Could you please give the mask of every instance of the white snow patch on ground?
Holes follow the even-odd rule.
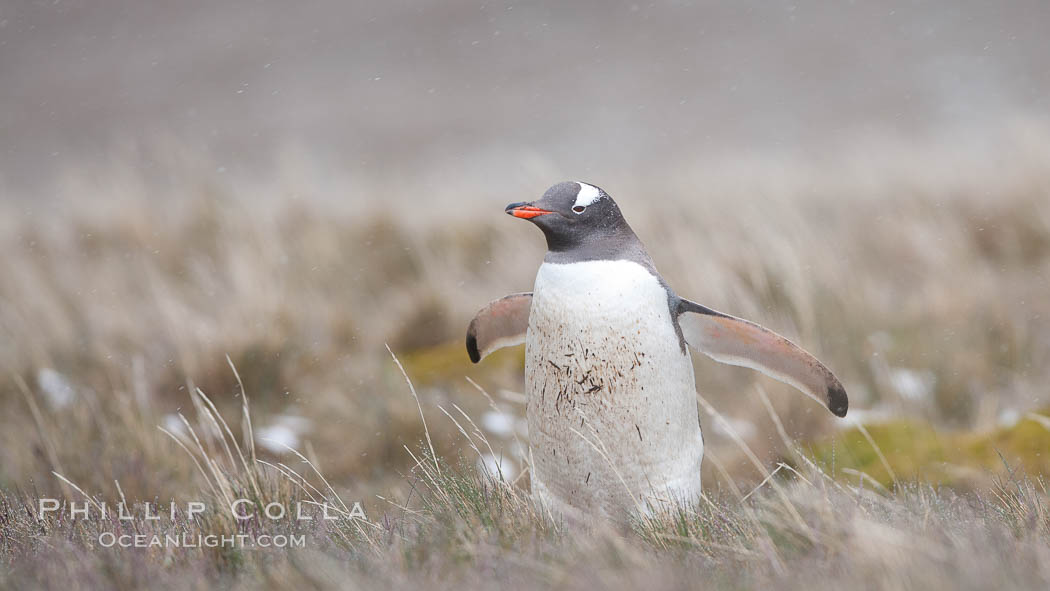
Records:
[[[167,431],[173,434],[185,434],[186,431],[185,426],[178,414],[172,413],[168,413],[162,419],[162,427]]]
[[[488,411],[483,414],[481,418],[481,422],[484,429],[490,433],[499,437],[508,437],[512,436],[515,430],[515,419],[512,415],[502,412]]]
[[[289,414],[278,414],[273,416],[269,424],[255,430],[255,437],[258,444],[269,452],[276,454],[285,454],[290,453],[289,448],[298,448],[302,435],[309,431],[312,425],[311,421],[305,417]]]
[[[1001,410],[997,418],[998,425],[1003,428],[1008,428],[1014,426],[1021,418],[1021,414],[1017,409],[1008,407]]]
[[[76,397],[76,393],[73,387],[64,375],[55,370],[47,368],[43,368],[38,371],[37,376],[37,382],[51,408],[64,408],[74,401]]]
[[[914,401],[927,401],[931,397],[937,382],[936,374],[929,370],[920,370],[904,368],[889,368],[889,379],[894,388],[903,398]]]
[[[477,470],[483,475],[487,475],[497,479],[501,477],[506,481],[511,481],[518,475],[518,468],[517,463],[513,460],[504,456],[497,457],[487,453],[481,455],[477,462]]]

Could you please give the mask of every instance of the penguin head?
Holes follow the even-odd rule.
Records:
[[[505,210],[509,215],[530,221],[542,230],[551,251],[564,251],[628,233],[633,236],[617,205],[605,191],[593,185],[581,182],[570,181],[557,184],[548,189],[540,199],[532,202],[522,202],[509,204]]]

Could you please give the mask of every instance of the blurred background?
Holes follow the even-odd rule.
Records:
[[[561,179],[592,181],[615,197],[672,286],[683,296],[768,326],[812,350],[841,377],[851,395],[851,418],[842,422],[789,388],[748,371],[695,358],[698,390],[725,418],[702,415],[708,447],[704,481],[712,488],[762,479],[729,434],[733,430],[769,465],[792,457],[774,423],[842,479],[923,480],[978,487],[1006,466],[1050,472],[1050,390],[1050,35],[1050,6],[1042,2],[462,2],[119,2],[31,2],[0,0],[0,473],[0,487],[54,489],[56,469],[94,494],[120,482],[129,497],[150,498],[199,490],[194,464],[156,426],[178,434],[195,411],[189,392],[200,387],[229,416],[238,416],[241,392],[227,357],[244,380],[261,452],[280,459],[290,444],[316,460],[333,483],[362,495],[399,488],[423,433],[416,404],[385,343],[397,354],[414,383],[439,455],[495,465],[514,478],[523,468],[522,349],[508,350],[472,367],[461,344],[467,321],[489,299],[529,288],[545,249],[540,232],[501,213],[507,202],[533,199]],[[493,447],[479,459],[443,408],[463,423],[468,414]]]

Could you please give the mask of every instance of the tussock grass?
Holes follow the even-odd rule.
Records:
[[[0,583],[14,587],[202,587],[205,581],[244,587],[676,587],[680,586],[925,588],[1044,587],[1048,581],[1044,433],[1039,410],[1050,407],[1050,301],[1045,296],[1050,275],[1050,134],[1033,124],[984,151],[942,146],[877,146],[817,162],[698,163],[652,179],[593,179],[615,195],[672,286],[685,297],[765,324],[807,346],[844,380],[863,429],[836,421],[817,405],[747,370],[695,360],[707,445],[704,504],[650,517],[626,529],[569,527],[529,504],[527,458],[516,456],[528,434],[487,432],[485,412],[522,417],[520,350],[471,366],[462,349],[462,330],[479,305],[509,292],[528,289],[544,247],[534,229],[502,216],[504,202],[471,198],[458,186],[414,205],[408,217],[384,207],[377,186],[347,196],[285,180],[247,183],[161,161],[174,181],[158,189],[126,170],[75,180],[47,207],[4,200],[0,209]],[[362,500],[369,523],[318,520],[298,525],[237,521],[217,516],[178,523],[33,517],[27,509],[41,495],[84,503],[74,485],[99,502],[223,502],[230,497],[346,508]],[[101,530],[152,532],[302,531],[311,537],[304,550],[102,550],[91,546]],[[507,456],[526,468],[518,474],[478,473],[479,459]],[[259,437],[300,423],[292,451]],[[412,391],[383,345],[388,344],[414,382]],[[560,172],[541,169],[537,195]],[[109,199],[84,208],[84,197],[105,192]]]
[[[238,521],[225,516],[188,519],[181,511],[174,522],[91,517],[71,520],[63,511],[37,518],[34,494],[8,491],[0,499],[0,583],[16,588],[170,587],[175,588],[225,587],[427,588],[678,588],[684,585],[714,588],[922,588],[927,589],[1042,588],[1050,582],[1050,503],[1045,484],[1009,470],[988,492],[965,495],[927,485],[905,485],[879,490],[839,483],[810,460],[800,469],[780,471],[742,499],[714,493],[695,506],[682,506],[641,518],[628,527],[601,522],[567,525],[531,504],[526,492],[496,475],[478,473],[467,464],[435,458],[424,444],[408,452],[414,459],[406,499],[381,499],[386,506],[362,521]],[[234,440],[201,392],[198,425],[207,436],[184,450],[214,470],[201,476],[200,498],[243,495],[258,501],[286,503],[306,499],[347,507],[313,462],[296,453],[301,473],[284,464],[241,461]],[[175,550],[100,548],[97,539],[105,531],[145,534],[305,534],[309,544],[303,549],[184,549]]]

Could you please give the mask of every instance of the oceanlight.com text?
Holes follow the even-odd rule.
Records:
[[[251,548],[255,547],[266,548],[305,548],[305,535],[265,534],[256,535],[240,534],[211,535],[173,534],[162,535],[158,534],[116,534],[112,532],[103,532],[98,539],[99,546],[109,548],[113,547],[128,548]]]

